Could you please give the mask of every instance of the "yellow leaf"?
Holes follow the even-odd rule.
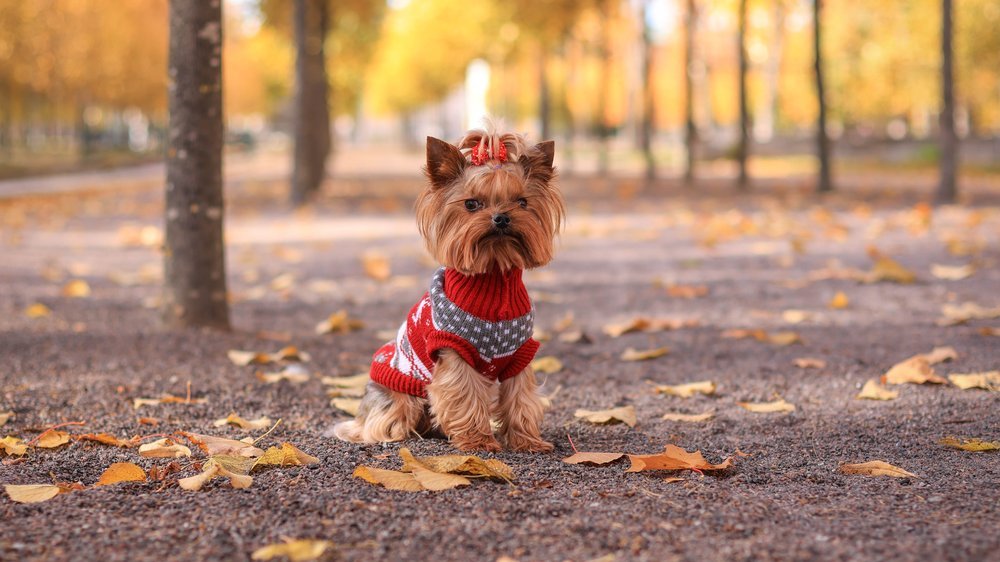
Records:
[[[238,473],[226,466],[225,464],[219,463],[217,473],[220,476],[229,478],[231,486],[235,489],[241,489],[246,488],[252,485],[253,479],[252,477],[246,474]],[[209,460],[209,462],[218,462]]]
[[[37,503],[46,501],[65,491],[61,486],[46,484],[37,484],[33,485],[5,485],[5,490],[12,501],[20,503]]]
[[[27,451],[27,445],[19,438],[11,436],[7,436],[0,440],[0,445],[6,455],[23,456]]]
[[[145,471],[140,467],[130,462],[124,462],[122,463],[113,463],[104,471],[95,485],[95,487],[131,481],[145,481],[147,478]]]
[[[46,317],[51,315],[51,310],[45,305],[41,303],[34,303],[26,308],[24,311],[25,316],[29,318],[37,318]]]
[[[349,398],[335,398],[331,400],[331,406],[332,406],[352,416],[357,416],[359,408],[361,403],[361,399]]]
[[[715,393],[716,385],[713,381],[700,381],[676,385],[657,385],[654,392],[658,393],[687,398],[698,394],[711,395]]]
[[[90,287],[86,281],[79,279],[75,279],[64,285],[61,292],[62,296],[73,298],[85,298],[91,296],[91,291]]]
[[[663,356],[669,353],[669,348],[663,347],[645,350],[637,350],[630,347],[623,352],[620,358],[624,361],[641,361],[653,359]]]
[[[275,465],[278,466],[298,466],[318,463],[319,459],[300,450],[290,443],[285,442],[279,447],[270,447],[262,456],[257,459],[252,468],[259,466]]]
[[[697,320],[689,320],[664,318],[658,319],[639,316],[621,323],[616,323],[605,325],[603,331],[608,335],[616,338],[627,333],[637,332],[641,331],[648,332],[671,330],[696,326],[699,324]]]
[[[408,448],[400,448],[399,455],[403,462],[402,471],[409,471],[416,467],[421,467],[438,473],[459,473],[483,476],[504,480],[509,482],[515,480],[513,470],[503,462],[496,459],[482,459],[473,455],[447,455],[415,458]]]
[[[435,472],[418,466],[412,469],[412,473],[414,477],[424,489],[434,491],[440,491],[454,488],[460,486],[470,485],[471,483],[466,477],[454,474]]]
[[[936,374],[925,356],[921,355],[917,355],[895,365],[881,377],[883,384],[903,384],[907,383],[916,384],[923,384],[927,383],[940,384],[945,384],[948,382]]]
[[[203,472],[193,476],[184,478],[178,480],[178,484],[182,489],[190,491],[198,491],[209,481],[219,474],[218,472],[221,467],[216,463],[210,461],[205,463]]]
[[[311,377],[309,372],[297,364],[293,364],[286,367],[279,372],[271,373],[257,372],[255,375],[258,380],[266,384],[276,384],[282,381],[287,381],[293,384],[301,384],[309,381]]]
[[[562,362],[557,358],[553,356],[545,356],[536,359],[531,362],[531,367],[534,371],[547,374],[552,374],[560,372],[563,368]]]
[[[936,264],[932,264],[931,269],[931,274],[938,279],[953,281],[966,279],[975,273],[975,267],[971,264],[959,266],[951,266]]]
[[[985,441],[978,439],[958,439],[954,437],[945,437],[938,441],[939,444],[949,447],[972,452],[983,452],[1000,450],[1000,441]]]
[[[818,369],[824,369],[826,366],[826,361],[818,358],[802,357],[793,360],[793,364],[798,368],[807,369],[813,368]]]
[[[232,412],[228,417],[216,420],[212,423],[216,427],[220,427],[228,424],[233,425],[245,430],[253,430],[266,429],[272,425],[272,420],[265,416],[259,418],[254,420],[247,420]]]
[[[164,438],[145,444],[141,445],[138,450],[140,456],[148,458],[178,458],[191,456],[191,450],[187,447],[176,442],[169,438]]]
[[[79,441],[83,440],[101,443],[107,445],[125,448],[130,448],[136,446],[140,440],[139,436],[135,436],[131,439],[122,439],[107,433],[90,433],[86,434],[80,434],[72,436]]]
[[[562,462],[570,464],[583,464],[600,466],[609,464],[625,456],[624,453],[587,452],[586,452],[578,452],[568,457],[564,458]]]
[[[4,426],[7,422],[15,417],[15,413],[12,411],[8,411],[4,412],[0,412],[0,426]]]
[[[768,333],[765,340],[766,341],[774,345],[785,346],[798,343],[802,343],[801,337],[796,332],[786,331],[778,331],[780,332]]]
[[[920,354],[919,357],[924,357],[930,365],[934,365],[940,363],[957,359],[958,355],[955,349],[949,346],[942,347],[935,347],[931,352],[924,354]]]
[[[341,388],[363,388],[370,382],[369,373],[361,373],[353,376],[335,377],[323,376],[320,382],[325,385],[329,385]]]
[[[952,325],[964,323],[970,320],[976,320],[1000,318],[1000,306],[989,308],[984,307],[973,302],[966,302],[959,305],[946,304],[942,306],[942,312],[943,318],[937,322],[940,325]]]
[[[387,281],[391,276],[391,270],[389,258],[383,254],[376,252],[367,252],[361,256],[362,264],[365,274],[369,277],[377,281],[382,282]]]
[[[877,248],[871,247],[868,250],[869,255],[874,262],[873,269],[869,272],[868,281],[873,282],[885,281],[902,284],[913,284],[916,280],[916,275],[911,271],[887,255],[883,254]]]
[[[686,470],[709,471],[723,470],[730,467],[732,463],[731,457],[718,464],[709,463],[699,451],[689,452],[675,445],[667,444],[663,453],[647,455],[627,455],[632,464],[625,472],[637,472],[649,470]]]
[[[41,434],[35,445],[41,448],[55,448],[70,442],[70,434],[64,431],[50,430]]]
[[[897,398],[899,393],[896,391],[889,390],[881,386],[876,379],[869,379],[864,385],[860,392],[856,397],[858,399],[881,400],[893,400]]]
[[[573,330],[571,331],[563,332],[558,337],[558,341],[565,343],[590,343],[592,340],[586,333],[581,330]],[[533,338],[539,341],[543,341],[537,338]]]
[[[948,379],[956,386],[963,390],[974,389],[980,389],[1000,392],[1000,371],[988,371],[990,372],[959,374],[958,373],[948,375]]]
[[[857,464],[844,464],[839,467],[840,472],[844,474],[854,474],[876,476],[888,476],[901,478],[918,476],[883,461],[876,460]]]
[[[721,337],[731,339],[755,339],[762,342],[771,343],[775,345],[784,346],[802,342],[801,338],[796,332],[788,331],[783,331],[771,333],[760,329],[734,329],[724,331]]]
[[[574,416],[589,422],[597,424],[603,424],[615,421],[619,421],[624,423],[630,427],[634,427],[637,422],[637,418],[635,409],[632,405],[603,410],[593,411],[582,409],[576,410]]]
[[[850,301],[848,297],[844,292],[838,291],[833,297],[827,304],[828,308],[837,310],[842,309],[846,309],[850,305]]]
[[[737,405],[749,411],[757,413],[767,413],[790,412],[795,411],[796,408],[794,404],[788,402],[783,399],[779,399],[774,401],[761,403],[737,402]]]
[[[242,441],[187,432],[177,432],[189,440],[205,453],[210,456],[219,455],[231,455],[257,458],[265,452],[249,443]]]
[[[709,287],[704,285],[667,285],[666,290],[668,295],[673,298],[692,299],[704,297],[709,293]]]
[[[425,490],[424,488],[412,473],[408,473],[363,466],[358,466],[353,473],[353,476],[364,480],[370,483],[380,485],[388,489],[413,492]]]
[[[698,422],[707,421],[715,416],[713,411],[709,411],[701,414],[688,414],[669,412],[663,415],[661,419],[669,421],[686,422]]]
[[[266,561],[275,558],[286,558],[294,562],[307,562],[318,559],[329,549],[333,547],[333,543],[325,540],[295,539],[280,543],[268,545],[257,549],[251,555],[252,559]]]
[[[786,323],[793,324],[798,324],[807,320],[811,315],[808,311],[795,309],[789,309],[782,312],[782,318]]]
[[[278,362],[282,360],[308,362],[310,358],[309,354],[298,350],[296,346],[287,346],[274,353],[270,354],[252,351],[234,350],[228,350],[227,355],[233,363],[242,366],[253,364],[266,364]]]
[[[332,314],[325,320],[317,324],[314,331],[318,334],[337,333],[347,333],[364,328],[364,323],[357,319],[350,318],[346,310],[341,310]]]

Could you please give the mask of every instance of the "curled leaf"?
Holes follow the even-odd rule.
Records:
[[[406,447],[399,450],[399,455],[403,462],[402,471],[408,471],[417,466],[436,472],[447,473],[459,473],[486,477],[504,480],[509,482],[514,480],[513,470],[506,464],[496,459],[482,459],[474,455],[448,455],[424,457],[415,457]]]
[[[596,424],[603,424],[618,421],[624,423],[630,427],[634,427],[637,422],[637,418],[635,408],[631,406],[618,407],[610,409],[593,411],[584,409],[579,409],[575,412],[574,417]]]
[[[835,294],[827,304],[828,308],[836,310],[840,310],[845,309],[850,305],[850,298],[843,292],[839,291],[835,293]]]
[[[964,390],[973,389],[981,389],[991,391],[1000,392],[1000,371],[990,371],[988,372],[959,374],[961,373],[952,374],[948,375],[948,379],[957,387]]]
[[[953,281],[963,280],[971,276],[975,273],[976,269],[972,264],[968,264],[959,266],[952,266],[937,264],[932,264],[931,269],[931,274],[936,278],[944,280]]]
[[[669,348],[664,347],[645,350],[637,350],[633,348],[629,348],[624,351],[621,356],[621,360],[626,361],[641,361],[653,359],[663,356],[669,353]]]
[[[923,384],[927,383],[940,384],[946,384],[947,380],[935,374],[934,370],[926,357],[922,355],[917,355],[895,365],[881,377],[883,384]]]
[[[319,459],[300,450],[290,443],[284,442],[280,447],[270,447],[254,463],[252,467],[273,465],[274,466],[295,466],[313,464],[319,463]]]
[[[308,562],[319,558],[329,549],[333,547],[333,543],[325,540],[295,539],[280,543],[268,545],[257,549],[252,553],[251,558],[255,560],[267,561],[276,558],[286,558],[294,562]]]
[[[839,471],[844,474],[854,474],[874,476],[888,476],[900,478],[911,477],[918,477],[916,475],[880,460],[854,464],[844,464],[839,467]]]
[[[391,276],[391,269],[389,257],[379,252],[371,251],[363,254],[361,257],[362,264],[365,274],[372,279],[381,282],[387,281]]]
[[[795,411],[796,408],[794,404],[788,402],[783,399],[779,399],[774,401],[761,403],[737,402],[737,405],[749,411],[757,413],[785,413]]]
[[[611,463],[625,456],[625,453],[588,452],[578,452],[568,457],[564,458],[562,462],[570,464],[581,464],[601,466]]]
[[[29,318],[41,318],[50,316],[52,311],[45,305],[41,303],[34,303],[26,308],[24,311],[24,315]]]
[[[73,298],[85,298],[91,296],[91,289],[88,283],[81,279],[74,279],[64,285],[61,291],[62,296]]]
[[[34,445],[41,448],[55,448],[63,445],[69,442],[71,438],[69,433],[57,430],[49,430],[44,432],[40,435]]]
[[[12,501],[19,503],[37,503],[46,501],[63,492],[68,491],[57,485],[45,484],[33,484],[31,485],[4,485],[5,491]]]
[[[953,437],[946,437],[939,440],[938,443],[945,446],[957,449],[973,452],[983,452],[1000,450],[1000,441],[984,441],[980,439],[960,439]]]
[[[332,314],[324,320],[316,325],[315,330],[316,334],[341,333],[347,333],[364,328],[364,323],[358,319],[350,318],[346,310],[341,310]]]
[[[129,448],[137,446],[141,440],[137,435],[130,439],[123,439],[108,433],[88,433],[73,436],[79,441],[82,440],[95,442],[107,445],[125,448]]]
[[[669,421],[686,422],[697,422],[708,421],[714,417],[714,411],[710,411],[700,414],[688,414],[669,412],[663,415],[661,419]]]
[[[357,416],[361,401],[360,399],[350,398],[335,398],[331,400],[331,406],[332,406],[352,416]]]
[[[879,384],[876,379],[871,379],[866,382],[856,398],[858,399],[879,400],[885,401],[897,399],[899,392],[889,390]]]
[[[657,385],[655,388],[655,393],[664,394],[686,398],[694,396],[696,394],[711,395],[715,393],[716,385],[713,381],[700,381],[675,385]]]
[[[125,462],[121,463],[113,463],[103,472],[94,487],[132,481],[145,481],[147,477],[145,472],[142,468],[131,462]]]
[[[138,450],[140,456],[148,458],[171,458],[190,457],[192,453],[189,447],[180,444],[169,438],[164,438],[145,444],[141,445]]]
[[[19,438],[11,436],[8,436],[0,439],[0,448],[2,448],[3,452],[8,455],[19,456],[26,454],[28,448],[26,444]]]
[[[797,367],[803,369],[808,369],[812,368],[817,369],[824,369],[826,366],[826,361],[817,358],[805,357],[793,359],[793,364]]]
[[[231,455],[256,458],[262,455],[264,451],[246,442],[230,439],[186,432],[177,432],[189,440],[200,449],[208,455]]]
[[[254,420],[247,420],[234,413],[224,418],[216,420],[212,423],[216,427],[220,427],[228,424],[233,425],[245,430],[255,430],[266,429],[272,425],[272,420],[265,416],[259,418]]]
[[[335,377],[331,377],[325,376],[321,378],[321,384],[333,386],[340,388],[364,388],[370,381],[369,373],[361,373],[353,376]]]
[[[681,470],[714,471],[728,469],[732,464],[731,457],[718,464],[709,463],[699,451],[689,452],[675,445],[667,444],[663,453],[647,455],[628,455],[631,465],[625,472],[636,472],[652,470]]]
[[[563,369],[563,364],[559,359],[553,356],[545,356],[536,359],[531,362],[531,367],[534,371],[547,374],[552,374],[557,373]]]
[[[364,466],[358,466],[353,473],[353,476],[364,480],[372,484],[381,485],[387,489],[413,492],[425,489],[412,473],[409,473]]]

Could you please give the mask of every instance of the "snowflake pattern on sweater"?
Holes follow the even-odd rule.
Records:
[[[432,379],[434,363],[440,350],[444,348],[452,349],[479,372],[491,380],[503,381],[523,371],[534,357],[539,344],[533,338],[534,310],[521,279],[521,271],[494,272],[471,276],[463,275],[452,269],[440,268],[434,275],[429,290],[411,310],[406,320],[400,327],[394,340],[386,343],[374,353],[371,371],[372,380],[393,390],[426,398],[426,386]]]

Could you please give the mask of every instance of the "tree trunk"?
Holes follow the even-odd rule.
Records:
[[[609,140],[611,133],[611,126],[607,118],[609,99],[609,89],[611,85],[612,56],[611,49],[611,24],[610,20],[611,14],[610,0],[605,0],[600,3],[601,35],[599,48],[601,60],[600,65],[600,82],[598,91],[597,110],[597,122],[599,143],[598,156],[598,175],[603,177],[608,174],[609,166]]]
[[[291,193],[291,202],[297,206],[305,204],[319,189],[326,173],[326,161],[331,148],[330,119],[328,104],[328,82],[325,64],[324,42],[328,26],[328,10],[326,0],[294,0],[294,20],[296,52],[294,104],[293,117],[294,154]]]
[[[814,0],[813,20],[814,26],[813,42],[814,50],[814,70],[818,107],[818,112],[816,138],[819,163],[819,174],[817,186],[817,191],[821,193],[829,192],[833,190],[830,165],[830,143],[827,131],[827,111],[823,75],[823,61],[821,43],[822,0]]]
[[[942,204],[955,202],[957,194],[956,180],[958,161],[958,139],[956,134],[954,117],[955,111],[953,61],[953,13],[952,0],[942,0],[941,52],[942,56],[941,76],[942,90],[942,106],[939,118],[940,134],[940,178],[935,201]]]
[[[548,83],[547,72],[547,51],[545,47],[540,47],[538,66],[538,86],[539,90],[538,99],[538,113],[540,133],[541,140],[547,140],[551,138],[551,97]]]
[[[645,162],[645,176],[648,183],[655,180],[656,174],[655,160],[652,149],[652,138],[654,134],[655,104],[653,77],[653,55],[652,32],[648,20],[649,0],[643,0],[640,6],[640,18],[642,46],[642,66],[641,70],[642,90],[642,118],[640,126],[640,146]]]
[[[684,51],[684,61],[683,65],[684,75],[683,80],[685,96],[685,144],[686,154],[684,174],[684,182],[689,185],[694,182],[698,137],[694,114],[694,98],[693,75],[694,51],[696,31],[698,23],[696,0],[687,0],[687,8],[685,16]]]
[[[773,26],[768,57],[764,74],[765,81],[762,99],[758,105],[754,116],[753,131],[753,139],[759,142],[768,142],[774,138],[777,126],[779,105],[779,85],[785,34],[785,4],[781,1],[776,1],[773,8]]]
[[[222,2],[209,2],[202,0],[170,0],[169,72],[171,83],[169,90],[169,142],[167,158],[165,237],[165,281],[163,305],[163,320],[172,327],[206,327],[229,329],[229,321],[224,254],[222,160],[223,138],[222,77]]]
[[[747,167],[749,146],[749,118],[747,94],[747,81],[748,63],[746,47],[747,0],[740,0],[738,19],[738,76],[739,114],[739,137],[737,146],[738,174],[738,187],[742,190],[747,188],[749,179]]]

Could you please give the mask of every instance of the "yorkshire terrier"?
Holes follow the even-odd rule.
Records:
[[[553,257],[553,242],[563,220],[564,205],[554,182],[554,144],[551,140],[530,146],[522,135],[497,132],[492,125],[486,130],[470,130],[456,146],[432,137],[427,138],[425,173],[428,183],[416,201],[417,223],[430,254],[442,265],[433,276],[429,290],[413,308],[393,339],[375,352],[368,385],[355,419],[335,425],[335,435],[342,440],[361,443],[397,441],[435,431],[443,433],[460,450],[501,451],[501,441],[512,451],[550,452],[554,445],[542,439],[540,432],[544,409],[531,363],[539,345],[533,338],[534,309],[522,280],[522,270],[545,266]],[[491,424],[494,419],[498,425],[499,442]]]

